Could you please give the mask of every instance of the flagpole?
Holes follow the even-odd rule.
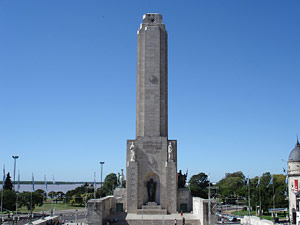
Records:
[[[29,224],[32,224],[32,191],[31,193],[30,206],[30,219]]]
[[[1,200],[1,225],[3,221],[3,199],[4,189],[5,175],[5,164],[3,167],[3,180],[2,185]]]
[[[32,196],[34,189],[34,176],[32,172],[32,189],[31,193],[30,206],[30,219],[29,224],[32,224]]]
[[[4,189],[2,184],[1,200],[1,223],[2,225],[3,217],[3,195]]]
[[[43,195],[43,210],[42,219],[44,219],[44,214],[45,208],[44,207],[45,203],[44,205],[45,200],[46,188],[46,175],[44,175],[44,184],[45,186],[44,187],[45,191],[44,189],[45,193]]]
[[[272,179],[273,193],[273,209],[274,211],[275,209],[275,197],[274,184],[274,180],[272,175]],[[276,215],[275,211],[274,212],[274,217]]]
[[[55,183],[54,174],[53,177],[53,182],[52,195],[51,208],[51,216],[54,216],[54,212],[53,201],[54,187]]]
[[[210,194],[211,196],[210,189],[210,172],[208,178],[209,183],[208,196],[208,225],[211,225],[211,201],[210,196],[211,198]]]
[[[250,200],[250,180],[248,175],[248,186],[247,184],[248,188],[248,211],[250,217],[251,215]]]
[[[94,172],[94,199],[96,199],[96,172]]]
[[[16,196],[16,223],[17,225],[18,217],[18,197],[19,193],[17,191]]]
[[[259,215],[261,219],[261,196],[260,183],[259,185],[259,202],[260,206],[259,207],[260,212]]]
[[[285,182],[286,186],[286,197],[290,196],[289,195],[289,193],[288,186],[289,186],[288,183],[288,172],[284,171],[285,172],[286,172]],[[290,214],[288,213],[289,216],[287,217],[290,218]],[[289,209],[289,204],[288,206],[288,211]]]
[[[18,217],[18,198],[20,186],[20,172],[18,169],[18,182],[16,196],[16,223],[17,225]]]

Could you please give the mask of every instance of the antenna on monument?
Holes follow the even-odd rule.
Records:
[[[298,137],[298,133],[297,136],[297,141],[296,146],[299,146],[300,145]]]

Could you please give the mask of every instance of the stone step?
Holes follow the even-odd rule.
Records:
[[[147,202],[146,205],[149,206],[156,206],[159,205],[155,202]]]
[[[147,225],[163,225],[161,224],[168,225],[174,225],[174,220],[143,220],[143,222],[140,221],[142,220],[128,220],[127,223],[127,225],[142,225],[140,224]],[[187,225],[201,225],[200,220],[186,220],[185,223]],[[181,225],[182,222],[180,221],[178,221],[177,224]],[[116,225],[120,225],[118,224],[113,224]]]
[[[161,208],[159,209],[138,209],[137,212],[138,215],[143,215],[141,214],[150,215],[155,215],[155,214],[159,215],[163,214],[167,214],[167,210],[165,209],[161,209]]]
[[[143,204],[142,209],[146,210],[147,209],[162,209],[160,205],[144,205]]]

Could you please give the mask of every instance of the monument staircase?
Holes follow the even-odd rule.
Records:
[[[143,215],[142,214],[148,215],[155,214],[153,215],[157,214],[158,215],[167,214],[167,210],[166,209],[162,209],[161,205],[159,205],[155,202],[150,202],[146,203],[146,205],[143,205],[142,208],[137,210],[137,214]]]

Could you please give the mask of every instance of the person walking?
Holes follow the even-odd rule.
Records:
[[[182,220],[182,225],[185,225],[185,217],[183,217]]]
[[[177,225],[177,219],[174,220],[174,225]]]

